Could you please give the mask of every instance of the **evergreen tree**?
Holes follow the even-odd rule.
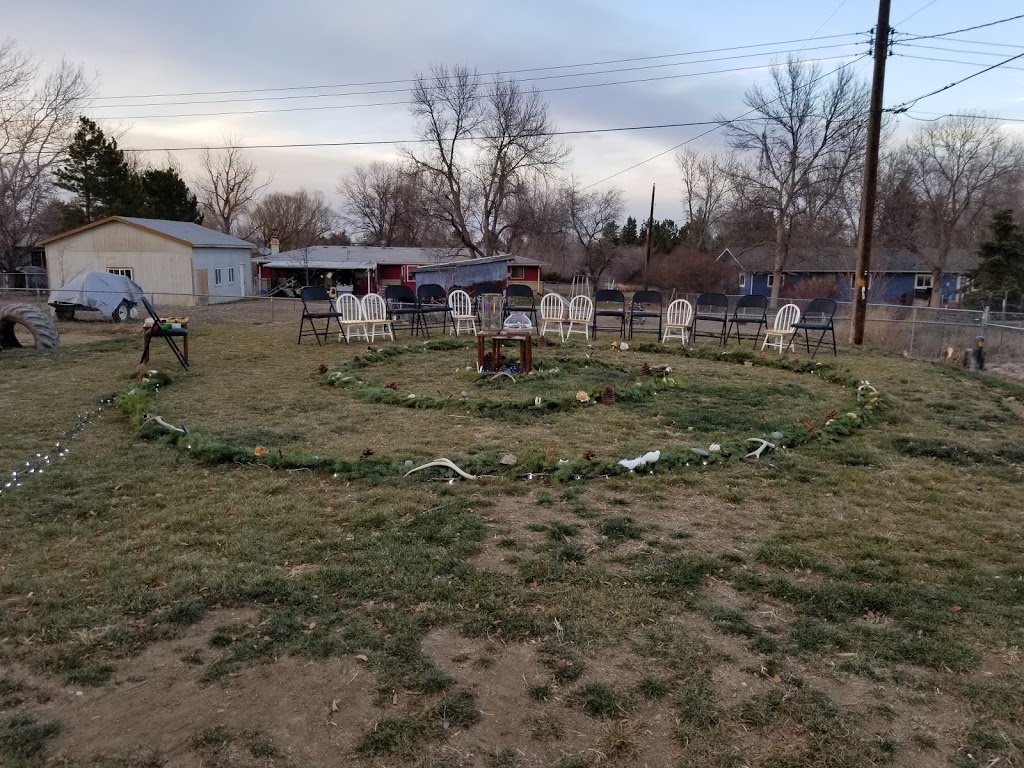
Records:
[[[173,167],[161,169],[148,169],[140,177],[142,194],[145,200],[146,215],[152,218],[181,221],[186,221],[202,224],[202,217],[196,197]]]
[[[1010,296],[1024,296],[1024,233],[1016,222],[1012,210],[1006,209],[995,213],[990,224],[990,235],[981,245],[978,252],[980,262],[976,268],[965,273],[971,281],[974,291],[983,293],[990,301],[992,296],[998,296],[1002,299],[1004,311]]]
[[[651,253],[662,254],[669,253],[682,242],[685,232],[678,227],[671,218],[653,222]],[[638,245],[645,246],[647,237],[647,222],[645,222],[638,234]]]
[[[637,220],[632,216],[626,218],[626,221],[622,228],[620,236],[621,244],[629,246],[636,246],[639,242]]]
[[[68,160],[55,172],[57,186],[75,194],[75,199],[65,207],[65,226],[72,227],[94,222],[111,215],[139,215],[146,212],[140,181],[129,165],[114,139],[107,138],[95,122],[81,116],[78,129],[68,153]]]

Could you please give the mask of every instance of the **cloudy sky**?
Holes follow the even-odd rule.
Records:
[[[181,0],[171,3],[137,0],[43,0],[5,8],[1,35],[11,37],[46,66],[66,57],[95,76],[97,95],[89,114],[123,131],[122,147],[163,149],[222,144],[227,135],[246,145],[410,140],[415,126],[407,111],[409,79],[437,64],[467,64],[484,73],[509,72],[544,91],[557,129],[573,130],[705,121],[744,113],[743,91],[765,75],[764,65],[793,51],[829,70],[868,52],[867,33],[878,16],[875,0],[723,0],[699,3],[676,0],[475,0],[381,0],[374,2],[299,0]],[[571,172],[584,184],[621,187],[633,215],[644,216],[652,182],[658,185],[656,216],[681,220],[680,187],[669,149],[684,142],[701,149],[722,149],[720,131],[695,139],[708,127],[695,126],[572,136]],[[1024,51],[1024,19],[953,36],[898,45],[889,61],[885,104],[903,103]],[[395,157],[393,145],[350,147],[299,147],[252,150],[253,159],[272,177],[275,190],[318,189],[334,200],[338,178],[356,164]],[[1024,58],[918,103],[910,114],[922,120],[954,110],[982,111],[1024,121]],[[892,23],[901,34],[930,36],[1024,13],[1020,0],[893,0]],[[199,153],[185,149],[173,153],[188,177]],[[869,58],[851,64],[866,79],[871,74]],[[903,117],[900,131],[920,124]],[[629,171],[620,172],[660,153],[664,154]],[[161,163],[166,152],[156,152],[150,160]]]

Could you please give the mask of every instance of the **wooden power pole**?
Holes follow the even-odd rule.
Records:
[[[649,272],[652,244],[653,220],[655,193],[656,184],[652,184],[652,192],[650,212],[647,228],[645,265],[644,280],[644,288],[646,291],[649,287]]]
[[[857,257],[855,279],[854,311],[850,334],[850,344],[857,345],[863,344],[867,306],[867,287],[869,283],[871,251],[876,201],[879,150],[882,118],[884,81],[890,31],[890,0],[879,0],[878,18],[874,34],[874,65],[867,133],[867,138],[857,245]]]

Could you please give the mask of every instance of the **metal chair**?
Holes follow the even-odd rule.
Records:
[[[603,289],[595,292],[593,303],[594,308],[592,328],[595,340],[597,336],[599,317],[615,317],[619,319],[621,337],[625,339],[626,327],[626,303],[624,294],[619,290]],[[618,309],[609,307],[597,308],[602,304],[618,305]]]
[[[143,294],[141,301],[153,321],[153,325],[145,330],[144,348],[139,365],[148,363],[150,352],[150,344],[153,337],[161,337],[165,339],[178,361],[187,372],[190,368],[188,357],[189,352],[187,327],[163,329],[162,325],[167,324],[160,317],[148,299]],[[179,349],[174,338],[183,338],[183,348]]]
[[[311,334],[315,336],[318,346],[322,345],[319,332],[315,325],[314,320],[325,319],[326,323],[323,333],[323,340],[326,341],[330,328],[331,320],[334,319],[341,331],[341,315],[336,309],[326,288],[315,286],[306,286],[300,289],[300,296],[303,306],[298,342],[300,344],[303,337]],[[307,332],[303,327],[308,320],[311,329]]]
[[[823,341],[826,333],[831,333],[832,337],[833,354],[837,355],[836,341],[834,331],[834,318],[838,305],[835,300],[819,298],[811,301],[800,320],[791,325],[796,336],[800,330],[804,330],[806,350],[811,353],[809,338],[809,331],[821,331],[820,335],[811,357],[815,356]]]
[[[729,301],[726,295],[719,293],[703,293],[698,296],[695,305],[690,337],[691,341],[698,336],[718,338],[721,346],[725,344],[729,315]],[[701,321],[720,326],[720,331],[714,333],[708,332],[699,332],[698,327]]]
[[[476,285],[474,291],[474,295],[478,296],[486,294],[493,294],[502,295],[503,293],[501,286],[495,282],[483,282]]]
[[[534,291],[527,285],[511,284],[506,287],[503,313],[505,317],[515,312],[528,315],[535,326],[537,325],[537,309]]]
[[[742,345],[742,339],[740,335],[740,326],[757,323],[757,328],[753,344],[755,348],[761,332],[762,328],[767,328],[767,318],[768,296],[753,294],[740,297],[733,312],[727,335],[731,336],[732,328],[736,328],[737,341]]]
[[[540,309],[541,321],[540,335],[545,336],[550,326],[557,326],[560,338],[564,336],[564,324],[567,318],[568,304],[561,295],[552,292],[546,294],[542,297]]]
[[[781,355],[792,346],[795,335],[795,331],[792,326],[800,319],[800,308],[796,305],[791,303],[785,305],[777,312],[771,328],[766,328],[764,338],[761,349],[772,348],[777,348]]]
[[[656,332],[659,339],[661,338],[663,326],[663,298],[661,292],[649,290],[635,292],[630,303],[629,322],[629,339],[633,338],[635,322],[639,319],[642,325],[647,318],[656,318],[658,326]]]
[[[562,337],[563,341],[567,340],[574,332],[574,326],[580,326],[575,329],[576,334],[582,332],[586,339],[590,338],[590,328],[594,318],[594,305],[590,298],[584,295],[578,295],[569,302],[568,309],[568,328]]]
[[[384,298],[387,304],[388,311],[393,319],[397,320],[407,315],[410,319],[410,335],[419,334],[423,313],[415,294],[406,284],[386,286],[384,290]]]
[[[665,343],[677,333],[683,346],[688,342],[693,316],[693,307],[686,299],[676,299],[669,304],[662,342]]]
[[[441,319],[442,332],[447,333],[447,322],[451,315],[451,311],[447,299],[447,292],[443,286],[438,284],[424,284],[417,287],[416,295],[421,311],[421,327],[429,340],[429,324],[428,320],[430,315],[440,313]]]
[[[448,304],[451,314],[453,335],[460,335],[464,331],[477,335],[476,315],[470,296],[464,290],[454,290],[448,294]]]

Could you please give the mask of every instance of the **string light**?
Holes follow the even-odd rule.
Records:
[[[58,460],[65,460],[70,452],[70,444],[83,430],[87,425],[100,416],[103,409],[114,402],[114,395],[106,395],[98,399],[98,406],[89,410],[79,417],[54,445],[50,449],[38,452],[24,462],[24,467],[17,470],[12,470],[7,478],[0,484],[0,494],[10,493],[17,489],[22,487],[25,480],[34,475],[41,475]]]

